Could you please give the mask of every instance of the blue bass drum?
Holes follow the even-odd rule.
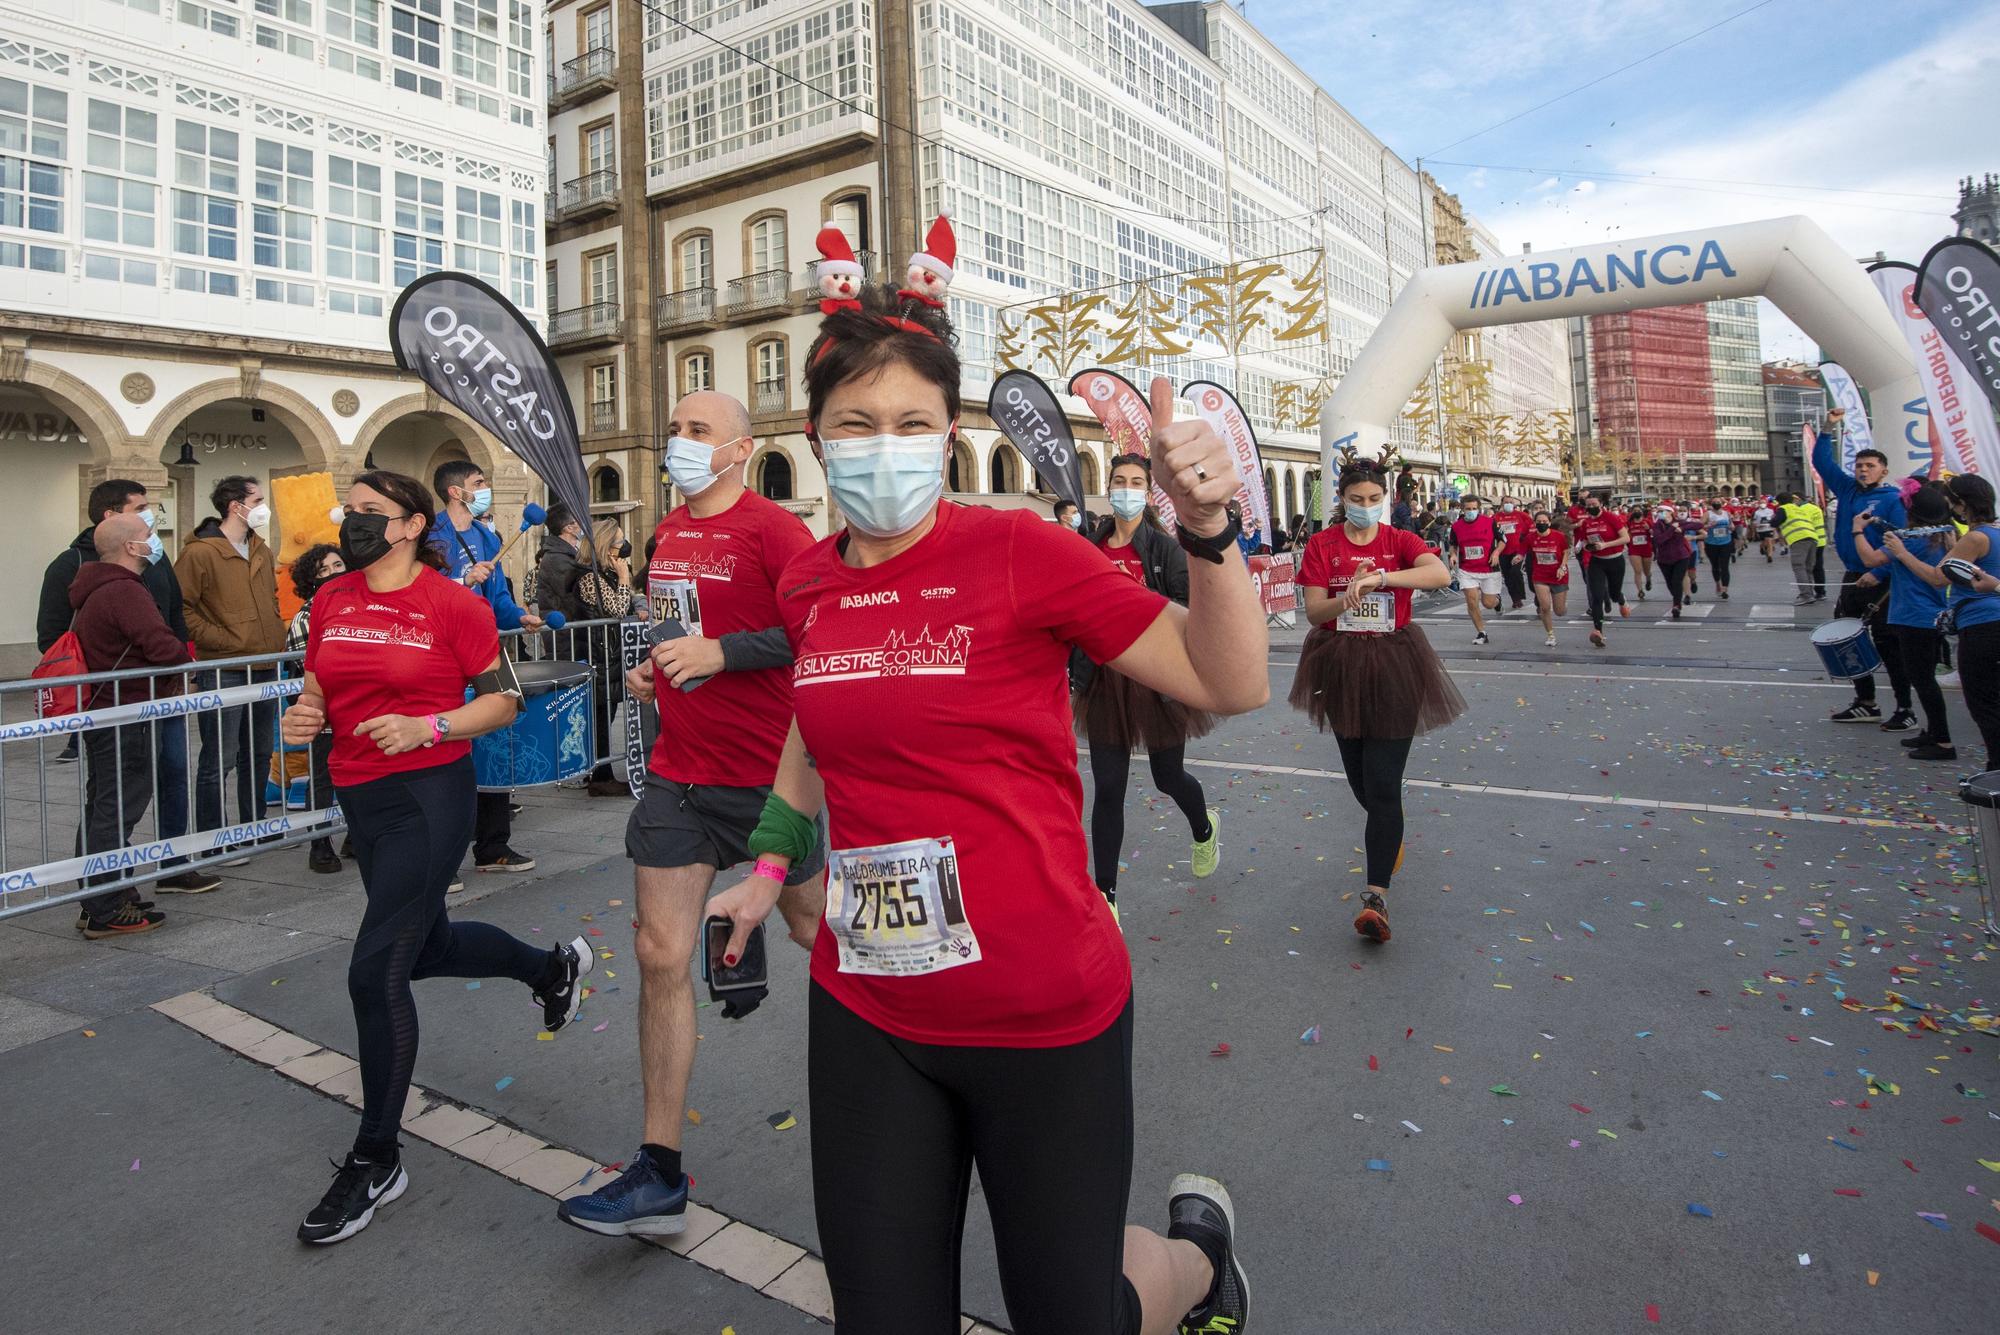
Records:
[[[592,766],[593,708],[590,666],[580,662],[529,662],[515,664],[523,693],[522,712],[510,727],[476,738],[471,742],[477,787],[485,792],[555,783],[587,773]]]
[[[1813,647],[1821,659],[1827,674],[1836,679],[1854,679],[1870,675],[1881,667],[1881,660],[1869,634],[1867,624],[1858,619],[1844,618],[1822,624],[1812,632]]]

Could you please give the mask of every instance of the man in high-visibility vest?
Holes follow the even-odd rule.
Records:
[[[1778,510],[1781,535],[1788,548],[1797,594],[1793,605],[1806,605],[1825,600],[1825,585],[1814,581],[1815,560],[1826,539],[1826,522],[1823,510],[1794,492],[1788,495]]]

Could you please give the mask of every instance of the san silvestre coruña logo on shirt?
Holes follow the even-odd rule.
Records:
[[[329,624],[322,633],[322,642],[347,641],[380,646],[415,649],[429,651],[434,647],[434,636],[431,630],[396,622],[385,625]]]
[[[969,662],[972,627],[956,624],[940,639],[927,622],[913,635],[902,629],[891,630],[881,644],[869,647],[811,652],[799,656],[794,663],[793,682],[795,687],[884,677],[965,675]]]
[[[726,553],[710,556],[697,554],[685,557],[677,557],[656,552],[649,574],[654,579],[708,579],[731,583],[737,562],[736,553]]]

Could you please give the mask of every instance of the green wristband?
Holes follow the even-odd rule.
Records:
[[[795,865],[811,855],[818,842],[817,828],[812,818],[802,815],[774,791],[767,798],[758,823],[748,840],[748,850],[754,856],[773,853],[788,857]]]

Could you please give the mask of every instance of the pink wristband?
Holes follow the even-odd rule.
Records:
[[[788,874],[789,869],[760,856],[753,868],[752,876],[767,878],[782,885]]]

